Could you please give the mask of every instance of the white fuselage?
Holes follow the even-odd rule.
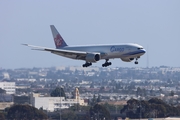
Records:
[[[101,53],[102,55],[101,59],[108,59],[119,58],[123,59],[124,58],[133,58],[142,56],[145,52],[145,48],[144,50],[143,47],[137,44],[134,44],[131,43],[127,44],[118,44],[114,45],[116,44],[108,45],[93,45],[77,46],[67,46],[60,49],[66,50],[81,51],[89,53],[94,53],[98,52],[96,53]],[[75,59],[77,59],[77,57],[72,55],[68,55],[60,54],[58,52],[58,56],[59,55],[70,58]],[[103,53],[107,55],[103,56]]]

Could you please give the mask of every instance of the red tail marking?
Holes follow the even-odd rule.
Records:
[[[57,34],[57,35],[54,39],[56,46],[59,47],[63,44],[63,40],[61,36],[59,35],[61,34]]]

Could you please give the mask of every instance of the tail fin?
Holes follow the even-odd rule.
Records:
[[[55,45],[57,49],[67,46],[67,44],[66,43],[57,30],[54,25],[50,25],[50,26],[52,33],[54,39]]]

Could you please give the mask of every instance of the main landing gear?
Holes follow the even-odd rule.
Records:
[[[92,65],[92,63],[88,62],[87,62],[81,66],[86,67],[88,67]]]
[[[105,63],[101,65],[103,66],[101,67],[106,67],[112,64],[112,63],[107,61],[110,59],[106,59]]]

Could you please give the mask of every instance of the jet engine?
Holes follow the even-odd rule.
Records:
[[[96,62],[100,60],[101,59],[100,54],[97,54],[89,53],[85,56],[87,57],[85,58],[87,62]]]
[[[122,61],[126,62],[130,62],[135,59],[133,58],[121,58]]]

